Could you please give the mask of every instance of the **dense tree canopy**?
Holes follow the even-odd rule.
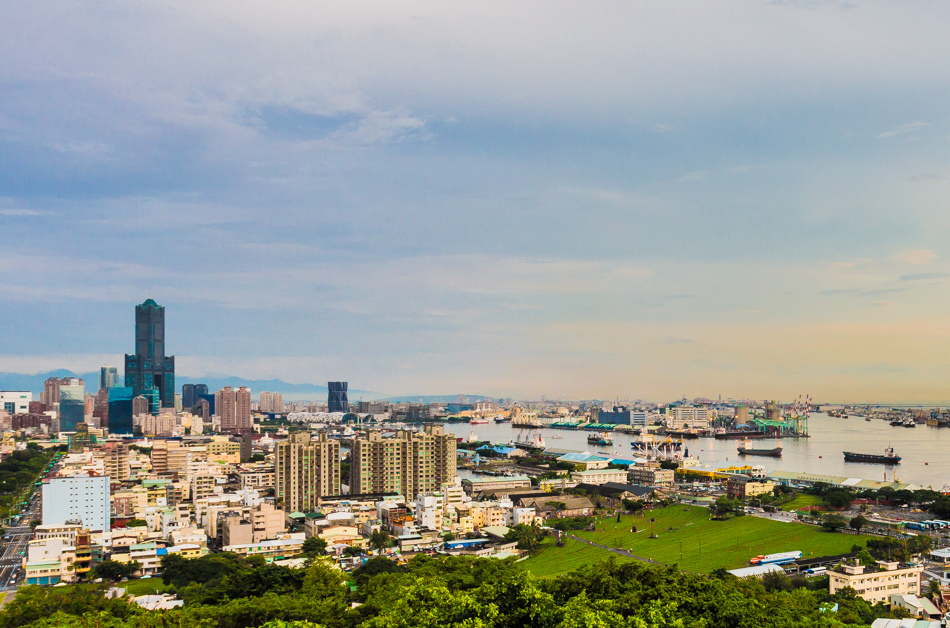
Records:
[[[171,611],[146,611],[123,600],[108,600],[103,597],[104,585],[81,585],[63,588],[25,587],[0,614],[0,628],[23,626],[30,628],[151,628],[181,626],[204,628],[357,628],[421,627],[526,628],[729,628],[867,625],[875,618],[892,616],[882,605],[872,606],[847,590],[833,597],[826,593],[827,581],[775,576],[765,581],[741,580],[722,572],[712,577],[634,562],[607,562],[583,568],[556,579],[537,579],[512,561],[454,556],[416,556],[405,566],[383,557],[372,558],[352,575],[353,586],[346,586],[345,575],[323,558],[303,570],[263,564],[261,560],[218,554],[190,560],[172,555],[164,558],[164,582],[173,585],[186,604]]]

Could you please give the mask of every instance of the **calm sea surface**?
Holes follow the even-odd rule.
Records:
[[[893,427],[886,421],[876,419],[869,421],[859,417],[845,419],[828,417],[825,413],[812,413],[809,420],[810,439],[782,438],[783,458],[777,459],[755,456],[738,456],[736,448],[740,441],[705,438],[684,441],[690,455],[699,459],[703,467],[714,468],[738,464],[760,464],[769,471],[780,470],[797,471],[875,480],[894,480],[895,472],[899,481],[940,489],[950,484],[950,428],[938,428],[919,425],[915,428]],[[472,431],[482,440],[505,443],[517,438],[532,437],[540,432],[548,446],[583,451],[620,458],[633,458],[630,442],[637,437],[613,433],[614,446],[598,447],[586,443],[589,432],[547,429],[526,430],[509,424],[446,424],[446,430],[466,438]],[[843,450],[881,455],[889,445],[902,457],[901,464],[894,466],[844,462]],[[776,446],[772,438],[753,441],[754,447],[769,448]]]

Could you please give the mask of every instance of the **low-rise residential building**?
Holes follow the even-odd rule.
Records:
[[[653,463],[648,465],[637,465],[629,469],[629,480],[632,484],[650,486],[672,486],[675,478],[675,472],[671,469],[663,469]]]
[[[911,595],[918,596],[920,592],[920,578],[924,567],[915,565],[902,565],[898,562],[878,561],[876,566],[867,567],[859,564],[845,564],[828,572],[829,578],[829,592],[833,594],[846,587],[854,589],[859,597],[873,604],[879,602],[887,602],[892,595]]]
[[[222,551],[232,552],[244,556],[262,556],[266,558],[268,562],[298,555],[302,552],[303,539],[289,538],[291,539],[279,539],[263,541],[258,543],[224,546]]]
[[[772,493],[777,485],[769,481],[756,481],[745,477],[738,476],[727,479],[727,494],[730,499],[744,499],[760,495]]]
[[[49,585],[56,584],[62,580],[62,566],[60,560],[47,560],[45,561],[27,562],[25,566],[25,580],[27,585]]]
[[[519,489],[531,487],[531,480],[526,476],[520,475],[518,476],[484,477],[472,478],[467,478],[462,481],[462,485],[464,489],[468,494],[473,495],[485,492],[508,492]]]
[[[570,474],[572,479],[575,483],[595,484],[599,485],[609,482],[623,483],[627,481],[628,473],[626,469],[606,469],[600,469],[574,472]]]

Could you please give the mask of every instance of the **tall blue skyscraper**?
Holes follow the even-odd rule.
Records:
[[[117,434],[133,434],[133,408],[132,401],[134,394],[132,387],[114,387],[108,389],[108,428],[110,433]]]
[[[72,432],[76,430],[76,425],[85,421],[85,389],[84,385],[64,385],[59,387],[59,415],[60,431],[65,432]]]
[[[329,412],[348,412],[348,403],[347,392],[348,382],[328,382],[328,407]]]
[[[120,385],[117,367],[103,366],[100,370],[100,379],[99,388],[112,388],[117,387]]]
[[[140,305],[136,306],[135,323],[135,354],[125,356],[125,386],[133,388],[136,397],[151,388],[157,388],[161,407],[175,407],[174,356],[165,356],[164,307],[158,305],[153,299],[149,298]]]

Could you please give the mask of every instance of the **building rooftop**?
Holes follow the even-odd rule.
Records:
[[[496,476],[473,478],[467,478],[462,481],[472,484],[487,483],[492,483],[502,481],[525,481],[530,482],[530,478],[525,475],[514,475],[512,476]]]
[[[784,572],[784,569],[780,565],[770,564],[760,565],[730,570],[727,572],[739,578],[750,577],[756,577],[764,575],[768,573],[777,572]]]
[[[855,488],[875,490],[888,487],[898,490],[917,490],[921,488],[914,484],[895,482],[884,482],[839,476],[815,474],[805,472],[787,471],[774,471],[767,475],[769,479],[780,481],[802,482],[808,484],[819,483],[819,482],[839,487]]]
[[[572,452],[563,455],[558,458],[559,461],[572,462],[577,462],[581,463],[585,462],[600,461],[608,462],[610,459],[591,454],[587,452],[576,453]]]
[[[621,469],[601,469],[599,470],[592,470],[578,471],[572,472],[572,475],[580,476],[584,477],[589,476],[597,476],[602,474],[606,472],[612,472],[626,474],[628,471]]]

